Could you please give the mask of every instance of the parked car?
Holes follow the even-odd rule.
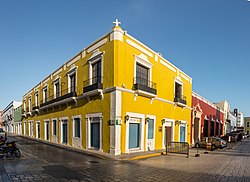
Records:
[[[0,128],[0,140],[6,140],[6,132],[2,129],[4,128]]]
[[[196,142],[195,147],[200,148],[206,148],[208,143],[211,145],[211,150],[215,150],[217,148],[223,148],[227,146],[227,141],[224,140],[218,137],[205,137],[200,141]]]

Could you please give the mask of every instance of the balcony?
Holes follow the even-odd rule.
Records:
[[[85,81],[84,80],[83,87],[83,93],[81,97],[81,98],[83,97],[87,97],[89,100],[91,96],[95,96],[100,95],[102,99],[103,97],[103,77],[94,77],[90,79],[89,79]]]
[[[174,101],[178,106],[185,107],[187,103],[186,100],[186,96],[182,95],[175,95]]]
[[[26,118],[26,110],[24,109],[22,109],[22,117]]]
[[[32,107],[32,113],[39,113],[39,108],[41,108],[37,105],[39,104],[33,104]]]
[[[59,92],[55,94],[51,94],[50,96],[43,100],[41,100],[40,109],[45,109],[49,108],[63,104],[69,103],[75,101],[77,96],[76,89],[77,88],[73,88],[69,89],[66,89],[62,90]],[[69,91],[71,92],[68,92]]]
[[[155,97],[156,97],[157,93],[157,89],[156,88],[157,84],[146,79],[140,78],[141,77],[136,77],[134,78],[134,82],[133,89],[140,95],[141,95],[152,98]]]
[[[30,115],[31,117],[31,109],[28,107],[26,107],[26,116]]]

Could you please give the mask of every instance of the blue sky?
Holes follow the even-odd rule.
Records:
[[[231,109],[238,107],[246,116],[250,116],[250,91],[249,71],[250,63],[250,3],[246,0],[141,0],[90,1],[78,0],[21,0],[1,0],[0,5],[0,76],[1,80],[0,93],[0,109],[4,109],[10,101],[15,100],[21,101],[23,95],[47,76],[85,47],[104,34],[110,31],[113,26],[112,22],[117,18],[122,22],[121,27],[133,36],[157,52],[161,52],[163,56],[193,78],[193,90],[212,102],[218,102],[225,99],[230,103]]]

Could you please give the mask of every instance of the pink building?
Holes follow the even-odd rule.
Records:
[[[201,140],[204,137],[217,136],[221,136],[225,133],[223,133],[224,129],[224,112],[218,107],[213,103],[209,101],[201,96],[193,92],[192,95],[192,104],[193,110],[192,115],[192,119],[191,140],[194,145],[197,140]]]

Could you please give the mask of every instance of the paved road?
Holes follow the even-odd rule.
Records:
[[[193,155],[188,158],[182,155],[161,156],[137,161],[117,161],[105,160],[55,147],[19,137],[14,137],[18,142],[23,156],[19,160],[13,156],[6,159],[0,159],[0,181],[24,181],[22,182],[34,181],[119,181],[192,181],[250,181],[250,153],[250,140],[246,140],[239,143],[232,149],[217,150],[206,154],[201,153],[201,157],[195,158]]]

